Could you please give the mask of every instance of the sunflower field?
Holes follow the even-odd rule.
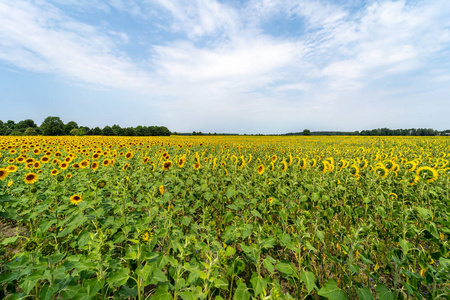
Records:
[[[450,291],[450,199],[450,139],[445,137],[245,137],[241,136],[153,137],[0,137],[0,299],[235,299],[449,299]]]

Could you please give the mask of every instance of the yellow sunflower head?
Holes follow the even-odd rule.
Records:
[[[24,179],[25,183],[30,184],[34,184],[38,179],[38,175],[34,173],[28,173],[29,174],[25,175],[25,178]]]
[[[76,194],[70,197],[70,202],[75,205],[79,205],[77,204],[79,203],[83,200],[82,199],[81,195]]]

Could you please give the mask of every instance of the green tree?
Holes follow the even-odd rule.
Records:
[[[311,135],[311,131],[308,129],[304,129],[302,133],[302,135],[309,136]]]
[[[102,135],[103,131],[102,133],[102,129],[98,128],[100,127],[96,127],[92,129],[92,135],[94,135],[98,136]]]
[[[25,132],[27,128],[37,128],[37,126],[33,120],[31,119],[25,119],[27,120],[23,120],[17,123],[14,128],[16,130],[18,130],[22,132]]]
[[[35,128],[31,127],[29,127],[24,131],[24,135],[29,136],[33,136],[38,135],[38,133]]]
[[[102,131],[103,135],[106,136],[113,136],[114,134],[114,133],[111,127],[109,126],[105,126]]]
[[[58,117],[54,116],[48,116],[42,123],[40,127],[41,131],[42,131],[43,135],[49,136],[53,136],[60,135],[64,134],[64,124],[62,120]]]
[[[64,125],[64,133],[65,135],[69,135],[72,130],[74,129],[78,129],[79,127],[77,123],[73,121],[72,121],[68,122],[68,123]]]

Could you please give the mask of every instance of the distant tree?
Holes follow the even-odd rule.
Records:
[[[304,129],[302,133],[302,135],[309,136],[311,135],[311,131],[308,129]]]
[[[40,127],[41,131],[42,131],[43,135],[52,136],[60,135],[64,134],[64,124],[62,120],[58,117],[54,116],[48,116],[42,123]]]
[[[69,135],[71,131],[71,130],[76,129],[80,128],[79,127],[78,125],[75,121],[71,121],[66,124],[65,123],[64,129],[64,133],[65,135]]]
[[[102,131],[102,134],[105,136],[113,136],[114,134],[114,133],[111,127],[109,126],[105,126]]]
[[[120,125],[114,124],[112,127],[112,129],[114,133],[115,136],[123,136],[125,133],[124,129],[119,126]]]
[[[33,120],[31,119],[27,119],[19,122],[14,126],[14,129],[18,130],[22,132],[25,132],[27,128],[37,128],[37,126]]]
[[[24,135],[29,136],[33,136],[38,135],[38,133],[35,128],[31,127],[29,127],[24,131]]]
[[[92,129],[92,135],[94,135],[98,136],[103,134],[102,129],[98,128],[100,127],[94,127],[96,128]]]
[[[7,128],[11,129],[15,129],[15,122],[13,120],[9,120],[5,123]]]
[[[133,127],[128,127],[124,129],[124,135],[127,136],[135,136],[135,131]]]

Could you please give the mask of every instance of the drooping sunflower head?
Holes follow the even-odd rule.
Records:
[[[163,185],[161,185],[161,187],[160,185],[158,189],[160,194],[163,195],[164,194],[164,190],[165,190]]]
[[[392,192],[388,194],[388,198],[389,198],[393,200],[397,200],[398,199],[398,195],[395,193]]]
[[[79,203],[83,200],[82,199],[81,195],[76,194],[70,197],[70,202],[75,205],[79,205],[77,204]]]
[[[380,165],[378,166],[374,169],[375,174],[376,174],[382,178],[386,178],[388,175],[389,171],[384,166]]]
[[[433,168],[429,167],[421,167],[416,170],[416,176],[424,180],[426,180],[426,182],[431,182],[436,181],[439,176],[438,172]]]
[[[30,184],[34,184],[38,179],[38,175],[34,173],[28,173],[29,174],[25,175],[25,178],[24,179],[25,183]]]
[[[406,161],[405,168],[409,171],[414,171],[417,166],[417,163],[414,161],[408,161],[407,163]]]
[[[123,166],[122,170],[123,168],[123,171],[126,171],[130,166],[131,165],[127,163]]]
[[[349,169],[350,173],[351,174],[356,177],[359,175],[359,169],[357,165],[356,164],[352,164],[354,165],[351,165]]]
[[[385,169],[392,170],[393,166],[394,168],[394,163],[392,161],[388,161],[383,165],[387,168]]]

